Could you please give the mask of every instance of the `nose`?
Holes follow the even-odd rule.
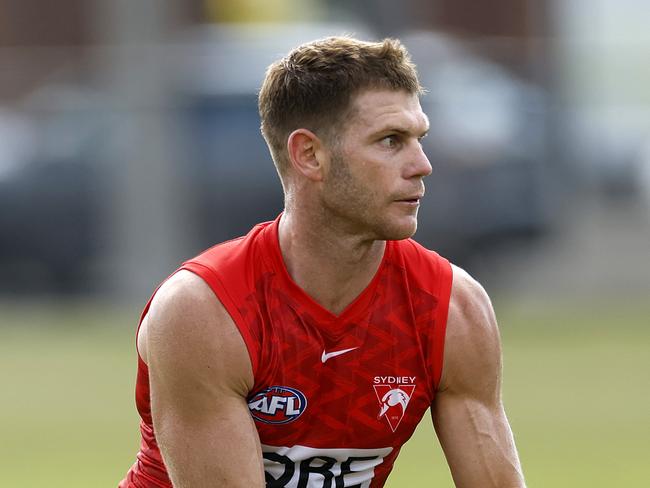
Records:
[[[417,141],[414,146],[413,150],[409,156],[409,161],[406,178],[420,177],[421,178],[430,175],[432,171],[432,167],[419,141]]]

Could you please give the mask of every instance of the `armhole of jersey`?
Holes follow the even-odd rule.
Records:
[[[140,353],[138,342],[139,334],[142,323],[148,312],[152,301],[155,295],[155,291],[149,300],[144,308],[139,321],[138,325],[136,329],[135,340],[135,346],[138,359],[138,363],[146,364],[143,359]]]
[[[254,341],[250,331],[246,326],[242,316],[234,301],[220,279],[212,269],[200,263],[190,261],[184,263],[179,269],[187,270],[195,274],[204,280],[210,287],[219,301],[220,301],[234,322],[244,342],[248,352],[254,378],[257,378],[258,358],[258,352]]]
[[[449,261],[441,257],[438,258],[439,276],[439,286],[438,288],[440,301],[435,313],[435,325],[433,335],[433,343],[434,351],[439,351],[435,356],[435,361],[433,365],[433,381],[434,391],[437,390],[441,379],[444,360],[444,349],[449,308],[453,278],[453,271]]]

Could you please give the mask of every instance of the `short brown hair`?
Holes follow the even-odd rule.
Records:
[[[278,170],[281,176],[287,164],[286,143],[290,133],[299,128],[307,128],[319,136],[330,140],[347,116],[353,96],[365,89],[380,89],[403,90],[416,95],[422,92],[415,67],[406,49],[399,40],[385,39],[381,42],[366,42],[347,37],[330,37],[301,45],[293,50],[285,57],[270,65],[259,93],[258,104],[261,121],[261,131],[267,142]]]

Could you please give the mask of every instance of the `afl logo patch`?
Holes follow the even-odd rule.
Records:
[[[261,422],[271,424],[283,424],[291,422],[297,419],[306,410],[307,402],[305,395],[297,389],[283,386],[272,386],[261,391],[253,395],[248,402],[249,409],[253,418]]]

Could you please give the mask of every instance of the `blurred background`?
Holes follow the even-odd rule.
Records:
[[[432,124],[424,145],[434,168],[421,209],[417,239],[465,268],[482,282],[492,297],[501,324],[504,352],[504,398],[530,486],[577,487],[640,486],[650,482],[650,151],[650,4],[642,0],[494,0],[488,3],[465,0],[346,1],[342,0],[59,0],[0,0],[0,469],[0,486],[115,486],[132,463],[138,446],[137,417],[133,399],[136,361],[133,338],[140,310],[157,284],[187,258],[220,241],[245,233],[256,222],[273,219],[282,209],[281,188],[260,131],[255,97],[267,65],[304,41],[345,33],[371,40],[398,36],[409,48],[428,93],[420,100]],[[390,487],[454,486],[427,418],[388,479]]]

